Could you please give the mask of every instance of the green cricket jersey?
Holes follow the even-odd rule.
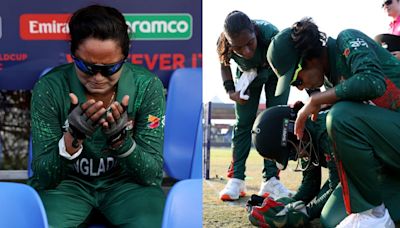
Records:
[[[161,81],[153,74],[144,68],[129,63],[125,63],[117,86],[116,99],[120,103],[124,95],[129,95],[128,115],[132,128],[128,130],[128,137],[132,137],[136,143],[136,149],[128,156],[120,159],[116,155],[125,153],[127,149],[121,148],[125,151],[110,151],[106,142],[106,138],[100,127],[96,130],[93,136],[84,140],[82,153],[75,159],[69,160],[59,155],[58,141],[63,137],[63,126],[68,116],[71,104],[69,94],[71,92],[77,95],[80,104],[86,101],[84,86],[79,81],[73,64],[67,64],[55,68],[36,83],[33,92],[31,104],[33,151],[32,167],[34,174],[29,180],[30,184],[37,189],[52,189],[65,179],[72,179],[82,181],[96,188],[106,188],[116,180],[127,180],[143,185],[161,185],[163,161],[162,154],[164,131],[165,98]]]
[[[341,32],[336,39],[329,38],[327,43],[330,69],[330,73],[327,77],[326,86],[331,87],[335,86],[336,95],[343,100],[362,101],[370,101],[378,106],[400,112],[400,61],[376,42],[361,32],[353,29],[349,29]]]

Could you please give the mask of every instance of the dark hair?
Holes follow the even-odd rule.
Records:
[[[112,39],[118,42],[122,50],[124,57],[128,56],[130,41],[128,33],[128,28],[124,16],[116,9],[111,7],[98,5],[92,5],[78,10],[70,17],[69,26],[71,41],[71,52],[73,55],[81,43],[88,38],[94,38],[102,40]]]
[[[217,45],[217,51],[219,56],[220,62],[225,65],[229,65],[229,60],[232,53],[232,50],[228,41],[225,34],[232,38],[237,37],[243,30],[247,30],[252,33],[256,32],[256,28],[254,24],[246,14],[240,11],[235,10],[228,14],[225,20],[224,25],[224,32],[222,32],[218,40]]]
[[[318,26],[313,22],[311,18],[304,18],[298,22],[297,22],[292,25],[292,40],[293,38],[295,48],[299,50],[302,58],[308,59],[321,57],[323,48],[326,44],[327,39],[326,34],[318,30]]]

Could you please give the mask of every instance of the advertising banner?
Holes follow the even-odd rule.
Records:
[[[68,21],[72,13],[82,7],[94,4],[108,5],[119,9],[124,15],[128,26],[133,33],[131,37],[132,43],[128,60],[135,64],[142,65],[158,75],[166,88],[171,74],[176,68],[191,67],[202,67],[201,41],[202,13],[202,7],[201,0],[188,1],[180,0],[172,0],[164,1],[160,0],[136,1],[109,0],[97,1],[39,0],[35,1],[23,0],[18,1],[4,0],[0,9],[0,89],[13,90],[31,90],[39,75],[44,69],[67,63],[72,61],[69,49],[69,36]]]

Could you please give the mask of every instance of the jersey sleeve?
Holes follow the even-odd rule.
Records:
[[[53,91],[50,85],[46,80],[40,80],[35,86],[33,90],[31,102],[31,126],[33,150],[32,168],[34,174],[28,182],[37,189],[47,189],[55,187],[65,176],[68,168],[68,164],[73,161],[68,161],[59,155],[58,141],[62,138],[63,134],[62,129],[63,123],[60,122],[56,99],[57,95]]]
[[[359,101],[364,101],[373,99],[382,96],[386,89],[386,85],[383,72],[380,66],[379,60],[372,47],[373,44],[367,36],[355,30],[345,30],[338,35],[337,42],[337,46],[339,53],[341,53],[343,57],[341,58],[344,63],[344,68],[348,69],[348,76],[344,75],[345,79],[335,87],[336,95],[341,99]]]
[[[143,101],[140,106],[135,121],[135,125],[132,136],[136,144],[134,151],[128,156],[124,158],[119,158],[119,162],[124,171],[130,175],[139,183],[145,185],[160,185],[162,180],[163,154],[164,125],[165,105],[165,98],[161,81],[155,76],[144,90]]]
[[[328,200],[330,196],[339,183],[339,178],[335,162],[334,160],[332,144],[329,139],[326,130],[323,135],[319,141],[319,146],[323,153],[325,157],[326,165],[328,169],[328,178],[314,200],[307,205],[308,211],[310,218],[315,218],[319,217],[321,213],[324,206]]]
[[[321,167],[310,167],[309,169],[305,170],[302,174],[303,178],[301,184],[293,198],[296,200],[300,200],[306,203],[307,204],[317,195],[320,190],[321,180]],[[300,161],[303,162],[305,161]]]

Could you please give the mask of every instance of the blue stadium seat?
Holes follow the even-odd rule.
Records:
[[[165,207],[162,227],[165,228],[202,228],[202,179],[188,179],[177,182],[169,192]]]
[[[5,227],[28,228],[32,227],[39,228],[47,228],[48,224],[46,215],[44,207],[41,200],[40,200],[39,196],[33,188],[27,185],[18,183],[6,182],[0,182],[0,227]]]
[[[193,159],[191,171],[190,178],[194,178],[201,179],[202,177],[202,158],[203,138],[203,117],[202,113],[203,109],[203,106],[201,106],[201,113],[200,117],[198,121],[197,131],[194,155],[193,154]]]
[[[172,74],[168,88],[166,106],[165,127],[164,150],[164,171],[171,177],[180,180],[197,177],[201,179],[201,163],[202,129],[201,125],[202,99],[202,68],[184,68],[177,70]]]
[[[51,70],[54,68],[52,67],[48,67],[44,69],[40,74],[38,79],[39,79]]]
[[[202,69],[178,69],[172,74],[169,85],[168,90],[166,106],[165,129],[164,150],[164,169],[170,177],[180,180],[171,189],[168,194],[164,210],[163,221],[163,228],[182,228],[186,227],[195,228],[202,228],[202,181],[201,177],[202,163],[202,103]]]

